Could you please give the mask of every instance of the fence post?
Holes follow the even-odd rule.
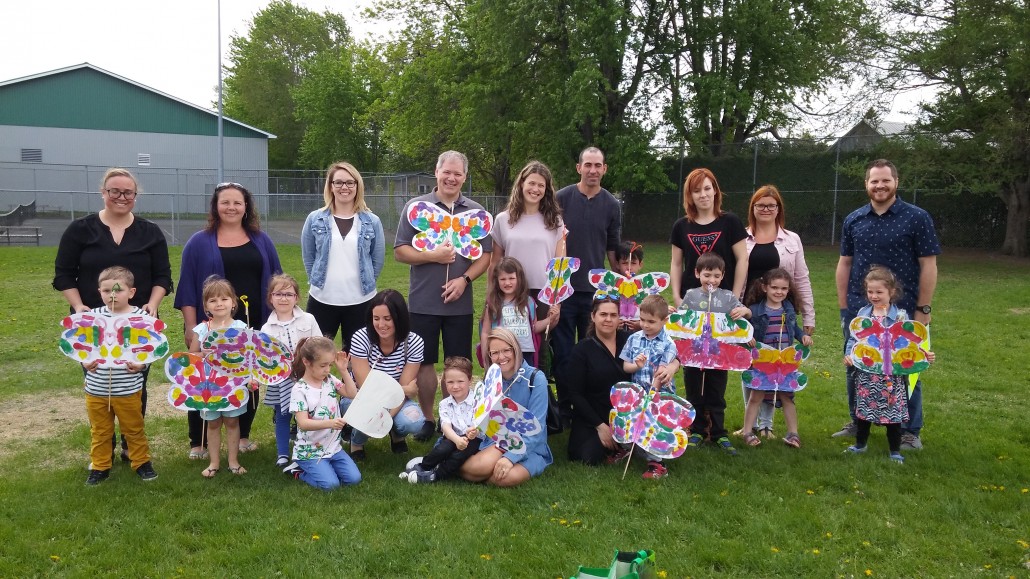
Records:
[[[840,141],[839,138],[836,144],[836,159],[834,169],[834,184],[833,209],[831,219],[831,245],[835,244],[836,223],[838,199],[839,173]]]

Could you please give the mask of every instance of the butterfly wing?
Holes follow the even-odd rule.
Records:
[[[159,360],[168,354],[169,350],[168,340],[162,333],[166,326],[163,321],[145,314],[134,314],[124,318],[124,322],[118,328],[117,338],[121,348],[119,358],[127,362],[138,364],[150,364]]]
[[[106,362],[105,358],[101,353],[101,347],[104,343],[107,326],[107,319],[103,316],[88,312],[81,312],[65,317],[60,324],[65,328],[61,333],[58,342],[60,351],[66,356],[80,363],[87,364],[97,361]]]
[[[633,280],[636,290],[634,297],[638,304],[648,295],[656,295],[667,289],[670,284],[670,275],[659,272],[651,272],[635,276]]]
[[[492,229],[492,216],[483,209],[462,212],[452,216],[449,221],[449,236],[452,243],[459,255],[471,260],[479,259],[483,254],[481,245],[477,240],[486,237]]]
[[[250,336],[246,358],[250,364],[250,377],[259,383],[265,385],[278,383],[288,378],[290,373],[292,356],[286,346],[266,333],[249,330]]]
[[[689,428],[697,414],[689,402],[671,392],[660,392],[649,401],[644,417],[644,427],[636,443],[648,453],[664,458],[676,458],[683,454],[687,447]]]
[[[904,375],[918,373],[928,368],[929,364],[926,354],[921,345],[928,341],[928,330],[925,325],[914,320],[897,321],[886,329],[891,341],[891,362],[893,374]]]
[[[788,347],[782,351],[764,344],[758,343],[756,348],[752,350],[753,361],[750,369],[746,370],[742,373],[742,382],[745,387],[755,390],[796,392],[802,390],[807,383],[807,377],[802,373],[797,371],[801,361],[808,357],[808,347]]]
[[[168,393],[168,400],[173,407],[183,411],[194,410],[224,410],[242,407],[249,400],[249,393],[246,387],[248,379],[240,377],[232,377],[219,374],[207,364],[203,356],[194,353],[178,352],[169,356],[165,363],[165,372],[171,383]]]
[[[643,402],[646,396],[645,390],[638,384],[631,382],[619,382],[611,387],[610,396],[612,407],[609,416],[609,421],[614,439],[621,444],[632,443],[632,429],[640,417],[640,414],[644,411]]]
[[[445,230],[450,224],[450,215],[434,204],[424,201],[420,201],[409,205],[407,216],[409,223],[419,232],[412,238],[412,246],[418,251],[430,251],[450,240]]]
[[[747,320],[743,319],[734,320],[729,314],[715,313],[707,314],[710,320],[712,337],[724,343],[742,343],[749,342],[753,336],[753,328]]]
[[[690,339],[699,338],[702,334],[704,329],[703,318],[703,313],[688,309],[684,310],[679,310],[670,315],[665,327],[671,338],[686,338]]]
[[[571,274],[580,268],[580,259],[573,257],[562,257],[560,258],[552,258],[548,263],[547,269],[548,281],[547,286],[541,289],[538,295],[540,302],[553,305],[560,303],[572,295],[573,291],[570,282]]]

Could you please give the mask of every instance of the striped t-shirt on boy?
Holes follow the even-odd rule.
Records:
[[[85,390],[88,395],[104,397],[110,396],[115,397],[129,396],[141,390],[144,382],[144,376],[142,372],[132,373],[128,372],[124,364],[114,368],[97,368],[92,372],[86,372],[85,383]],[[144,310],[133,305],[129,312],[118,314],[112,313],[107,305],[91,309],[91,312],[99,314],[109,318],[135,314],[147,314]]]

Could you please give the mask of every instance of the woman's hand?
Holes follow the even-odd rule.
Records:
[[[601,443],[607,450],[614,450],[617,446],[612,434],[611,427],[606,423],[601,423],[596,428],[597,433]]]
[[[494,465],[493,475],[496,480],[503,480],[514,465],[509,459],[502,456]]]

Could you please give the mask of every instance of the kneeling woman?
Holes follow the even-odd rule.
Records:
[[[530,436],[524,436],[526,452],[522,454],[500,451],[491,440],[486,440],[478,453],[467,460],[460,471],[464,479],[473,482],[485,482],[502,487],[516,486],[542,473],[546,467],[552,463],[552,456],[547,443],[547,435],[544,423],[548,410],[547,382],[544,373],[527,364],[523,359],[518,340],[511,331],[501,328],[494,328],[490,333],[486,342],[490,361],[501,368],[503,390],[508,397],[525,407],[542,422],[540,431]]]

